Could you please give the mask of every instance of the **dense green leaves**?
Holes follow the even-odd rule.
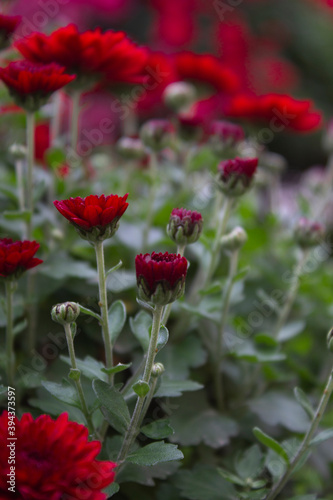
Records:
[[[183,497],[190,500],[222,500],[234,500],[237,498],[237,494],[232,484],[224,479],[216,468],[204,466],[196,466],[192,471],[186,470],[176,475],[176,484],[181,491]]]
[[[163,441],[158,441],[137,450],[133,452],[127,457],[127,461],[138,465],[151,466],[155,465],[161,462],[167,462],[175,460],[179,460],[183,458],[183,453],[178,449],[176,445],[168,444]]]

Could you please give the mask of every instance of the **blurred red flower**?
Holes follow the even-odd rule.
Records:
[[[0,47],[1,49],[6,48],[9,44],[11,35],[14,33],[21,21],[21,16],[9,16],[1,14],[0,15]]]
[[[77,423],[68,421],[68,414],[62,413],[55,421],[48,415],[41,415],[34,420],[31,414],[25,412],[19,421],[15,417],[16,458],[15,466],[16,494],[8,490],[8,481],[10,469],[8,457],[10,449],[4,445],[0,448],[0,467],[1,471],[0,482],[1,500],[15,498],[25,500],[39,500],[43,499],[56,500],[63,498],[83,498],[87,500],[104,500],[108,497],[100,491],[113,482],[116,464],[108,461],[97,461],[96,457],[102,448],[99,441],[88,441],[88,429],[84,426]],[[0,417],[0,440],[3,444],[7,442],[9,418],[6,410]]]
[[[46,164],[45,155],[46,151],[50,146],[50,126],[48,122],[44,122],[36,125],[35,130],[35,160],[40,163],[44,165]]]
[[[0,240],[0,276],[6,278],[19,278],[22,273],[37,266],[43,262],[41,259],[34,257],[40,246],[36,241],[14,241],[11,239],[5,238]]]

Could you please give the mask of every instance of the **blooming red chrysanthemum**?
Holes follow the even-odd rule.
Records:
[[[199,83],[209,85],[216,91],[231,94],[235,93],[239,88],[239,81],[237,75],[217,58],[209,54],[196,54],[192,52],[187,51],[174,54],[174,63],[180,80],[189,80],[195,83]]]
[[[41,259],[33,257],[41,245],[34,241],[17,241],[13,242],[13,239],[5,238],[0,240],[0,276],[6,278],[17,278],[25,271],[37,266],[43,262]]]
[[[68,414],[62,413],[55,421],[48,415],[42,415],[34,420],[31,414],[27,413],[23,414],[21,420],[15,419],[15,493],[8,491],[10,467],[9,461],[10,449],[4,443],[8,444],[8,413],[4,411],[0,417],[0,440],[3,444],[0,449],[0,491],[1,499],[34,500],[54,500],[69,499],[104,500],[108,497],[100,491],[113,482],[116,464],[112,462],[95,460],[101,449],[101,443],[97,441],[88,441],[88,429],[84,426],[74,422],[68,421]]]
[[[183,294],[187,269],[187,260],[179,254],[159,253],[141,254],[136,256],[135,262],[137,281],[139,292],[140,299],[159,305],[165,305],[178,299]]]
[[[218,174],[217,181],[220,188],[227,196],[239,196],[245,193],[250,188],[258,163],[258,158],[240,158],[236,158],[222,161],[218,166]]]
[[[126,210],[128,206],[127,200],[128,194],[122,197],[113,194],[106,196],[104,194],[100,196],[91,195],[84,198],[78,197],[60,201],[54,201],[54,205],[61,214],[75,226],[81,236],[86,239],[94,241],[108,238],[112,236],[118,228],[119,220]]]
[[[114,83],[140,83],[143,79],[143,70],[148,56],[147,49],[138,46],[128,38],[124,32],[107,31],[102,33],[100,28],[82,33],[79,32],[77,26],[71,24],[53,32],[49,35],[37,32],[24,39],[17,41],[15,45],[25,58],[31,61],[44,64],[54,62],[64,66],[68,72],[76,74],[78,78],[76,83],[88,88],[93,83],[105,77]]]
[[[18,105],[30,111],[34,111],[40,108],[47,101],[51,94],[71,82],[75,77],[64,73],[65,69],[56,64],[43,65],[39,64],[35,64],[28,61],[14,61],[4,68],[0,68],[0,78],[8,88],[10,93]]]
[[[320,124],[322,117],[320,112],[312,110],[312,101],[308,100],[297,100],[288,95],[270,94],[260,96],[246,95],[240,95],[233,97],[224,111],[227,116],[248,119],[252,121],[259,121],[269,123],[273,131],[280,131],[285,129],[289,129],[301,132],[311,131],[317,128]]]
[[[186,245],[197,241],[201,233],[203,225],[203,219],[201,213],[195,211],[187,210],[183,208],[176,208],[172,210],[167,228],[167,232],[171,239],[179,245]]]
[[[9,44],[11,35],[14,33],[21,21],[21,16],[9,16],[0,14],[0,47],[1,49],[6,48]]]

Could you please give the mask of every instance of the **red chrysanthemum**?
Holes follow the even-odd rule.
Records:
[[[137,281],[139,292],[140,299],[159,305],[165,305],[178,299],[183,294],[187,269],[187,260],[179,254],[159,253],[141,254],[136,256],[135,262]]]
[[[239,81],[237,75],[217,58],[209,54],[197,54],[185,51],[174,55],[174,63],[180,80],[189,80],[195,83],[200,83],[208,85],[218,92],[225,92],[229,94],[235,93],[239,88]]]
[[[25,413],[20,420],[15,418],[15,481],[15,494],[8,490],[8,484],[10,469],[10,451],[8,437],[8,413],[4,411],[0,418],[0,440],[3,444],[0,449],[0,485],[1,499],[34,500],[57,500],[68,499],[103,500],[108,497],[100,491],[113,482],[116,463],[104,461],[97,461],[96,457],[102,448],[99,441],[88,441],[88,429],[84,426],[77,423],[68,421],[68,414],[62,413],[55,421],[48,415],[42,415],[34,420],[31,414]]]
[[[65,69],[55,64],[44,65],[32,63],[28,61],[14,61],[4,68],[0,68],[0,78],[8,88],[10,93],[18,105],[30,111],[35,111],[45,103],[52,93],[63,87],[72,81],[75,77],[64,73]]]
[[[112,83],[140,83],[143,79],[143,69],[147,60],[147,49],[138,46],[128,38],[124,32],[107,31],[102,33],[100,28],[82,33],[79,32],[77,26],[71,24],[57,30],[49,35],[37,32],[22,40],[17,41],[15,45],[25,58],[31,61],[41,63],[48,63],[55,62],[65,67],[68,72],[76,74],[78,78],[78,84],[89,87],[92,81],[97,81],[105,77]]]
[[[252,183],[254,175],[256,171],[258,163],[258,158],[237,158],[223,161],[218,166],[218,174],[217,181],[220,188],[227,196],[239,196],[245,193],[250,187]]]
[[[197,241],[202,231],[203,221],[201,213],[195,211],[187,210],[183,208],[176,208],[172,210],[167,228],[167,232],[171,239],[179,245],[186,245]]]
[[[232,98],[228,106],[225,110],[226,116],[248,119],[252,121],[259,121],[268,123],[273,131],[281,131],[284,129],[289,129],[301,132],[306,132],[316,129],[320,124],[322,117],[320,112],[312,110],[312,101],[308,100],[297,100],[288,95],[270,94],[260,96],[246,95],[239,95]]]
[[[111,237],[118,228],[119,220],[126,210],[128,206],[127,200],[128,194],[122,197],[113,194],[106,196],[104,194],[100,196],[91,195],[84,198],[78,197],[60,201],[54,201],[54,205],[60,213],[76,227],[80,235],[84,238],[93,241],[100,239],[105,239]]]
[[[0,47],[1,49],[6,48],[9,44],[11,35],[14,33],[21,21],[21,16],[8,16],[0,14]]]
[[[6,278],[17,278],[25,271],[37,266],[43,262],[41,259],[34,257],[40,245],[34,241],[14,241],[11,239],[5,238],[0,240],[0,276]]]

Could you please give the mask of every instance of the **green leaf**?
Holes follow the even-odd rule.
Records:
[[[13,334],[14,336],[18,334],[26,328],[28,324],[28,322],[25,318],[24,320],[16,324],[13,330]]]
[[[152,439],[163,439],[168,437],[174,433],[174,429],[172,428],[168,419],[161,419],[146,425],[139,430],[148,437]]]
[[[300,388],[296,387],[294,390],[294,392],[296,399],[312,420],[313,416],[314,418],[315,412],[312,405],[307,396]]]
[[[87,308],[86,308],[80,304],[79,303],[80,312],[84,314],[89,315],[93,317],[99,321],[101,321],[101,316],[95,312]]]
[[[0,394],[6,393],[8,388],[2,385],[0,385]]]
[[[223,478],[232,483],[241,486],[246,486],[246,482],[242,479],[234,474],[220,467],[219,466],[218,471]]]
[[[281,445],[274,439],[262,431],[260,428],[257,427],[253,429],[253,432],[257,439],[263,444],[274,451],[284,460],[287,465],[289,465],[289,458],[287,453]]]
[[[63,149],[54,147],[52,148],[47,149],[46,154],[46,160],[48,165],[52,168],[56,168],[66,163],[66,155]]]
[[[83,360],[76,358],[77,367],[83,375],[92,380],[96,378],[101,380],[106,381],[106,377],[102,373],[105,368],[103,363],[94,359],[90,356],[86,356]],[[70,366],[71,366],[71,361],[69,357],[60,355],[60,359]]]
[[[245,480],[250,478],[254,479],[259,476],[263,468],[264,464],[264,458],[259,446],[255,444],[248,449],[236,460],[235,465],[235,469],[239,476]]]
[[[298,321],[292,322],[284,326],[280,331],[276,339],[280,342],[284,342],[292,338],[293,338],[299,334],[304,331],[305,325],[305,321],[300,320],[302,321]]]
[[[177,397],[181,396],[183,392],[194,391],[201,390],[204,386],[197,382],[189,380],[179,380],[181,381],[170,380],[163,376],[161,384],[158,390],[155,395],[157,397]]]
[[[100,380],[97,379],[93,381],[93,388],[96,395],[102,406],[101,410],[103,414],[112,427],[114,427],[119,433],[125,433],[130,423],[130,414],[126,403],[123,397],[116,388]]]
[[[48,381],[41,381],[41,385],[57,399],[65,403],[75,407],[80,408],[80,403],[78,399],[76,391],[74,387],[68,383],[64,383],[63,385],[56,383]]]
[[[113,303],[109,309],[108,315],[111,339],[113,343],[115,342],[122,330],[126,321],[126,316],[127,316],[125,304],[120,300]]]
[[[20,211],[6,211],[2,212],[3,215],[6,219],[11,220],[23,220],[27,222],[30,221],[31,217],[31,212],[28,210],[24,210]]]
[[[119,363],[117,365],[113,367],[108,369],[104,368],[101,369],[101,371],[107,374],[113,374],[121,372],[129,368],[132,364],[132,363],[125,364]]]
[[[169,337],[169,332],[167,328],[163,325],[161,325],[158,336],[156,348],[156,352],[158,352],[165,346],[168,341]],[[151,333],[151,328],[150,330],[150,335]]]
[[[48,258],[47,263],[41,267],[40,272],[45,275],[56,280],[63,280],[69,278],[92,279],[96,280],[97,278],[96,270],[91,267],[88,263],[81,261],[77,261],[70,257],[64,252],[58,252],[57,255]]]
[[[167,444],[163,441],[159,441],[148,445],[135,451],[128,456],[126,461],[140,465],[145,466],[151,466],[162,462],[166,462],[176,460],[180,460],[184,458],[183,454],[176,445]]]
[[[150,389],[150,387],[148,383],[142,380],[138,380],[133,386],[133,389],[136,394],[140,397],[145,397],[148,393]]]
[[[106,277],[107,277],[112,273],[118,270],[122,266],[123,262],[120,260],[116,265],[109,269],[106,273]]]
[[[231,483],[222,477],[217,468],[206,466],[197,466],[192,470],[182,470],[181,472],[177,473],[175,483],[181,491],[181,496],[187,499],[192,500],[235,500],[239,496]]]
[[[136,283],[136,277],[134,272],[122,270],[113,272],[108,276],[107,285],[108,290],[114,293],[119,293],[129,289],[135,287]]]
[[[120,487],[118,483],[114,482],[113,483],[104,489],[103,492],[104,493],[108,496],[106,497],[109,498],[111,497],[119,491]]]
[[[142,346],[144,352],[148,352],[149,340],[149,331],[151,327],[152,323],[152,318],[149,314],[144,311],[139,311],[137,315],[133,318],[130,318],[130,326],[133,333],[136,338]]]
[[[235,275],[233,279],[233,283],[234,283],[243,279],[246,277],[250,270],[250,266],[247,266],[243,268]]]
[[[310,445],[316,446],[325,441],[332,438],[333,436],[333,428],[331,428],[320,432],[317,436],[310,441]]]

